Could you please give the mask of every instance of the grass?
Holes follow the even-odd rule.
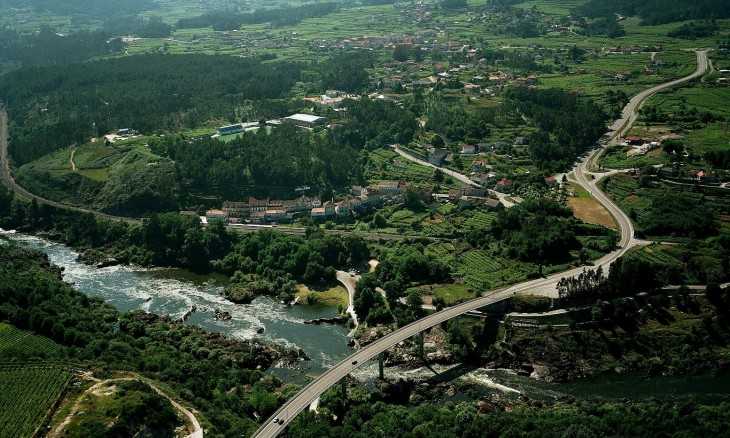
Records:
[[[42,425],[49,412],[60,397],[71,378],[71,372],[60,366],[42,365],[13,365],[0,367],[0,437],[16,437],[33,436],[35,431]]]
[[[336,286],[326,289],[321,290],[313,289],[305,285],[298,285],[296,296],[299,297],[299,303],[306,305],[309,304],[309,297],[313,297],[315,304],[323,305],[327,306],[347,308],[349,304],[349,296],[347,290],[341,286]]]
[[[448,306],[450,306],[475,298],[476,296],[475,292],[465,284],[454,283],[456,284],[441,284],[417,287],[410,290],[418,290],[424,297],[426,302],[430,302],[429,298],[439,298]]]

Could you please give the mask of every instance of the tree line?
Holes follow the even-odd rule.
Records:
[[[577,14],[590,17],[605,17],[619,13],[625,16],[638,16],[642,19],[642,23],[648,25],[656,25],[679,21],[698,19],[721,19],[730,17],[730,11],[725,0],[674,0],[670,2],[663,0],[591,0],[575,9]]]

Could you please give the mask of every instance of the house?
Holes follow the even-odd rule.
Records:
[[[506,178],[502,178],[502,179],[498,181],[496,185],[498,187],[496,188],[506,189],[511,188],[511,187],[513,183],[512,181]]]
[[[284,122],[300,127],[307,128],[312,128],[326,124],[327,119],[324,117],[307,114],[294,114],[283,119]]]
[[[557,183],[557,179],[553,176],[549,176],[544,178],[546,185],[551,186],[551,187],[556,185]]]
[[[215,222],[226,223],[228,216],[225,211],[221,210],[208,210],[205,215],[206,221],[209,225]]]
[[[465,85],[464,83],[464,90],[465,92],[470,94],[477,95],[481,93],[481,86],[477,84],[470,83],[466,83]]]
[[[436,166],[441,166],[446,159],[448,155],[448,151],[445,149],[437,148],[433,148],[429,153],[428,162]]]
[[[399,181],[382,181],[375,184],[369,186],[366,190],[366,197],[381,196],[390,196],[400,194],[404,190],[406,186],[405,182]]]
[[[491,209],[495,209],[499,207],[501,204],[500,200],[492,198],[485,198],[483,201],[483,205]]]
[[[466,155],[473,155],[477,153],[478,153],[478,148],[476,145],[470,144],[462,144],[461,147],[461,154]]]
[[[490,170],[494,167],[490,165],[489,165],[487,160],[482,158],[476,158],[472,163],[472,172],[480,172],[486,170]],[[481,147],[478,147],[477,150],[481,150]]]
[[[331,204],[328,204],[324,206],[312,209],[310,214],[313,219],[326,219],[335,216],[336,210],[335,206]]]
[[[288,213],[284,210],[278,209],[269,209],[264,212],[264,219],[268,222],[275,222],[289,219]]]
[[[248,202],[225,202],[223,205],[223,210],[229,218],[246,218],[250,216],[251,210]]]
[[[644,144],[646,142],[641,137],[635,136],[629,136],[625,138],[626,144],[630,145],[639,146]]]

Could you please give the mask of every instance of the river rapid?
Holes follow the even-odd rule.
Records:
[[[196,311],[190,314],[187,323],[197,325],[209,331],[218,332],[240,340],[258,339],[291,347],[301,348],[311,360],[302,362],[300,370],[272,370],[293,377],[297,374],[317,375],[349,355],[351,351],[347,344],[347,329],[341,326],[304,324],[306,320],[336,316],[338,310],[324,306],[286,306],[266,297],[260,297],[249,305],[237,305],[225,299],[222,294],[228,278],[218,275],[197,275],[181,269],[158,268],[150,269],[132,266],[114,266],[101,269],[78,262],[78,253],[68,246],[37,237],[18,233],[5,233],[5,237],[22,245],[39,250],[48,255],[50,262],[63,268],[63,278],[84,294],[102,299],[122,312],[140,310],[179,319],[195,306]],[[215,310],[230,313],[231,319],[227,321],[215,320]]]

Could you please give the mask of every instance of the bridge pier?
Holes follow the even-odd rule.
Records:
[[[382,353],[378,355],[378,359],[379,379],[381,380],[385,380],[384,375],[384,353]]]
[[[425,337],[423,333],[424,332],[419,332],[418,337],[417,335],[418,349],[418,353],[420,358],[425,361],[425,349],[424,351]]]

